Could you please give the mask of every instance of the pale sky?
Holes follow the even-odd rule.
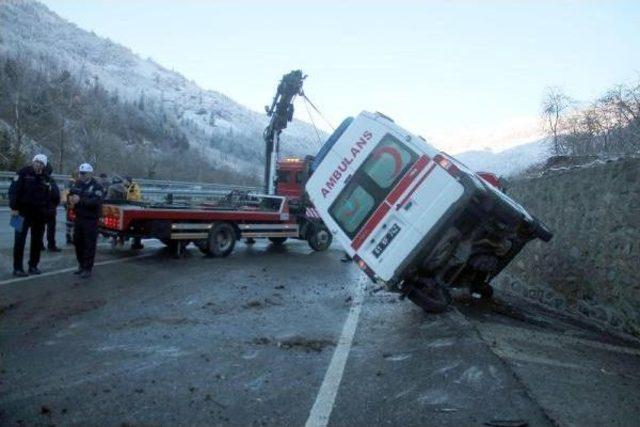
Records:
[[[451,152],[488,147],[499,149],[516,143],[538,131],[539,106],[546,86],[559,86],[577,100],[590,101],[615,84],[632,81],[640,76],[640,1],[391,1],[313,1],[97,0],[43,0],[46,5],[67,20],[128,47],[145,58],[150,57],[162,65],[179,72],[206,89],[214,89],[259,112],[271,100],[280,77],[292,69],[302,69],[308,76],[304,90],[335,127],[346,116],[358,114],[361,110],[380,111],[392,117],[399,124],[432,140],[437,146]],[[310,121],[303,104],[297,104],[296,118]]]

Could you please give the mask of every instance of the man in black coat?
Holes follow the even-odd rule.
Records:
[[[56,222],[57,208],[61,200],[59,187],[52,175],[53,170],[50,163],[48,163],[45,168],[45,174],[49,177],[49,181],[51,186],[51,195],[48,208],[46,222],[46,227],[47,249],[50,252],[61,252],[61,249],[57,247],[55,238],[56,230]]]
[[[82,163],[78,170],[78,178],[71,189],[69,195],[69,202],[75,211],[74,232],[73,238],[74,242],[77,260],[79,265],[78,270],[73,274],[78,274],[83,278],[89,278],[93,267],[96,249],[98,230],[98,221],[101,211],[102,200],[104,196],[104,191],[102,187],[93,177],[93,169],[91,165],[87,163]]]
[[[45,224],[51,195],[51,186],[49,178],[45,173],[47,158],[44,154],[39,154],[33,157],[32,165],[23,168],[16,173],[9,190],[10,207],[12,216],[21,216],[23,220],[21,229],[15,231],[13,254],[14,266],[13,275],[17,277],[28,276],[24,270],[23,261],[27,232],[31,230],[30,250],[28,274],[42,274],[37,267],[39,263]]]

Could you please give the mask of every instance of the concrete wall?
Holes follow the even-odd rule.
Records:
[[[508,193],[549,226],[555,234],[551,242],[545,243],[538,240],[529,244],[494,282],[496,287],[593,320],[608,328],[640,336],[640,158],[628,158],[572,169],[551,171],[540,177],[517,180],[510,183]]]

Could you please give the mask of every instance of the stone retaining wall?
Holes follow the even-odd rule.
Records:
[[[494,282],[497,289],[514,293],[556,308],[586,317],[610,328],[640,337],[640,158],[628,158],[571,169],[550,171],[539,177],[511,181],[508,193],[544,222],[555,234],[551,242],[545,243],[538,240],[529,244]]]

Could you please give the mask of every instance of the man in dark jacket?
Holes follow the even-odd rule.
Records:
[[[48,176],[51,187],[50,196],[50,200],[47,213],[46,226],[47,250],[50,252],[61,252],[61,249],[57,247],[55,238],[56,230],[56,222],[57,208],[61,200],[59,188],[55,180],[52,176],[53,169],[50,163],[48,163],[45,168],[45,174]]]
[[[69,202],[75,211],[74,232],[73,238],[75,246],[76,255],[79,266],[78,270],[73,274],[78,274],[83,278],[87,278],[91,276],[91,272],[94,262],[97,241],[98,229],[98,220],[100,216],[101,207],[104,191],[102,187],[93,177],[93,169],[91,165],[87,163],[82,163],[78,170],[78,178],[71,189],[69,195]]]
[[[42,274],[37,267],[39,262],[46,218],[51,195],[51,187],[49,179],[45,173],[47,158],[44,154],[39,154],[33,157],[32,165],[25,167],[18,171],[11,184],[9,191],[10,207],[12,216],[21,216],[23,220],[21,230],[16,229],[13,248],[14,270],[13,275],[17,277],[27,276],[24,270],[23,263],[24,250],[28,231],[31,230],[31,235],[28,274]]]

